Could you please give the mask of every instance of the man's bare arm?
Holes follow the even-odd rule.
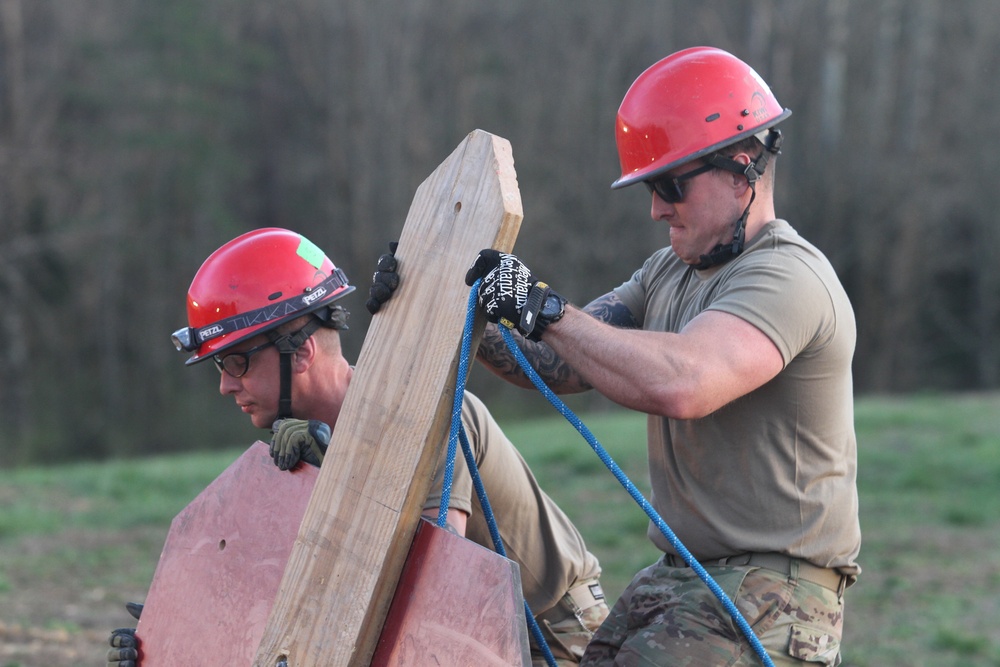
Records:
[[[557,393],[579,393],[593,388],[571,367],[567,364],[545,343],[526,340],[514,330],[512,335],[525,356],[547,385]],[[488,324],[478,351],[478,359],[490,370],[501,378],[518,386],[529,388],[533,386],[520,367],[496,324]],[[593,317],[614,326],[625,328],[638,328],[634,316],[612,291],[588,303],[582,310]]]

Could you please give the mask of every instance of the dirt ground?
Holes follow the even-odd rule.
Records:
[[[65,629],[49,630],[34,628],[26,628],[16,625],[8,626],[0,621],[0,664],[33,667],[96,665],[103,664],[104,658],[101,645],[107,641],[108,632],[93,630],[71,633]]]
[[[111,603],[89,605],[86,609],[66,601],[67,589],[46,586],[47,590],[34,590],[30,601],[13,600],[15,607],[31,607],[20,612],[5,606],[4,616],[19,615],[24,611],[49,619],[38,625],[25,625],[0,621],[0,664],[4,667],[64,667],[91,666],[104,664],[110,630],[128,623],[125,611],[113,612]],[[54,618],[68,619],[67,627],[45,627]],[[79,627],[70,627],[71,623]]]
[[[131,565],[122,566],[116,557],[108,558],[106,554],[128,554],[131,563],[135,563],[136,541],[117,535],[97,534],[87,531],[67,531],[55,536],[33,537],[0,547],[4,571],[8,584],[0,594],[0,667],[94,667],[105,664],[109,633],[115,628],[136,625],[123,606],[126,600],[143,601],[145,593],[144,586],[126,583],[119,589],[115,581],[149,581],[145,571],[152,572],[162,543],[162,529],[157,529],[159,545],[151,554],[146,536],[140,539],[143,563],[139,574]],[[69,553],[71,565],[65,561]]]

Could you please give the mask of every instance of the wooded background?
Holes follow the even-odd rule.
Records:
[[[281,226],[300,231],[321,246],[358,286],[345,347],[355,359],[370,320],[362,304],[376,257],[398,236],[416,188],[472,129],[483,129],[511,140],[526,217],[515,249],[534,271],[580,305],[624,281],[654,249],[669,243],[664,225],[650,221],[646,189],[609,190],[619,173],[613,131],[615,112],[628,86],[646,67],[675,50],[705,44],[725,48],[751,63],[793,115],[782,127],[786,140],[778,168],[778,212],[831,257],[854,303],[860,328],[854,375],[858,393],[995,389],[1000,383],[1000,246],[998,164],[1000,17],[993,0],[944,3],[937,0],[609,0],[472,2],[463,0],[0,0],[0,446],[0,465],[169,451],[252,440],[260,435],[218,390],[217,371],[208,365],[185,367],[168,336],[185,322],[185,291],[203,259],[222,243],[251,228]],[[497,411],[523,400],[494,380],[475,388]]]

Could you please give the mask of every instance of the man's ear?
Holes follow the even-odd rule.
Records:
[[[295,373],[302,373],[308,370],[315,361],[318,350],[318,344],[314,336],[309,336],[295,352],[292,359],[292,371]]]
[[[728,172],[733,179],[733,186],[738,196],[742,196],[749,187],[749,183],[745,175],[733,172]],[[731,157],[733,160],[738,162],[743,165],[748,165],[752,160],[751,156],[746,153],[739,153]]]

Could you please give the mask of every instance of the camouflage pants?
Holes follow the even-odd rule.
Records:
[[[599,627],[608,615],[609,609],[604,599],[594,601],[584,609],[579,608],[568,593],[556,606],[537,617],[536,621],[549,648],[559,667],[574,667],[578,665],[586,647]],[[544,667],[548,664],[529,632],[532,663],[532,667]]]
[[[691,568],[667,566],[662,560],[639,572],[614,606],[607,620],[595,634],[580,664],[589,667],[601,666],[644,667],[661,665],[711,667],[759,666],[761,661],[721,603]],[[749,566],[706,566],[706,570],[735,604],[758,637],[776,666],[839,666],[843,618],[843,597],[817,584],[767,569]]]

